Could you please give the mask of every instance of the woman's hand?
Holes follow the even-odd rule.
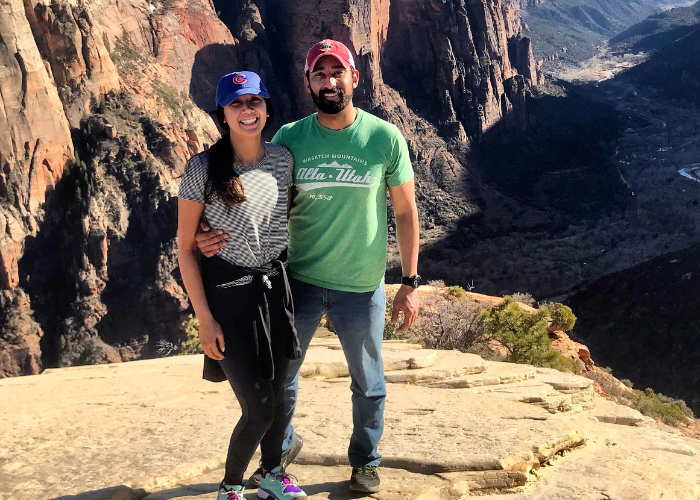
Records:
[[[217,322],[212,318],[205,321],[200,320],[199,333],[199,340],[205,354],[215,360],[223,360],[224,358],[223,352],[225,351],[224,338],[221,328],[218,322]]]

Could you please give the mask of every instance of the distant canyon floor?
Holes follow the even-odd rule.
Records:
[[[601,137],[601,146],[610,149],[610,156],[599,165],[605,188],[625,201],[607,209],[606,193],[592,203],[594,216],[578,217],[542,203],[545,194],[550,196],[558,178],[582,175],[574,157],[570,165],[562,164],[560,169],[536,173],[541,176],[531,196],[509,199],[493,197],[478,223],[466,222],[460,229],[436,227],[423,234],[422,274],[429,279],[442,279],[447,283],[473,287],[476,292],[500,295],[527,291],[539,300],[554,298],[562,300],[601,277],[625,269],[663,254],[686,248],[700,241],[700,183],[690,177],[700,158],[700,110],[695,104],[669,98],[656,89],[637,86],[618,76],[622,71],[644,61],[645,54],[617,54],[603,46],[596,57],[575,66],[560,66],[546,84],[535,89],[530,108],[531,123],[556,114],[579,113],[585,117],[589,108],[595,113],[604,108],[615,124],[592,118],[581,127],[580,133],[593,135],[597,125],[614,131],[614,137]],[[395,245],[390,251],[390,268],[399,262]],[[537,192],[538,186],[548,184],[548,191]],[[557,149],[553,139],[550,148]]]

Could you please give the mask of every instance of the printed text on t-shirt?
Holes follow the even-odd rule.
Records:
[[[335,161],[330,164],[323,163],[314,167],[303,167],[298,169],[295,174],[295,178],[297,186],[307,191],[327,187],[355,187],[370,188],[374,180],[370,171],[358,174],[357,170],[350,165],[346,164],[340,164]]]

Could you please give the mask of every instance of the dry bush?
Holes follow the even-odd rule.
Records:
[[[532,295],[528,293],[517,292],[512,295],[512,298],[517,302],[525,304],[529,306],[534,306],[536,302]]]
[[[485,336],[486,331],[485,322],[480,313],[483,308],[455,289],[450,289],[452,293],[441,294],[439,289],[444,288],[444,282],[429,282],[432,289],[431,293],[422,301],[420,316],[416,324],[400,337],[417,341],[427,348],[446,350],[455,349],[464,352],[469,352],[486,341]],[[393,296],[387,296],[387,329],[385,329],[385,338],[397,338],[394,326],[390,324],[391,308],[393,301]]]
[[[386,297],[385,320],[384,333],[383,338],[385,339],[392,340],[402,338],[406,338],[405,332],[401,335],[397,335],[396,332],[397,326],[393,322],[392,324],[391,319],[394,299],[397,292],[390,290],[386,290]]]

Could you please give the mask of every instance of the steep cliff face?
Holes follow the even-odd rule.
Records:
[[[234,46],[235,40],[216,16],[209,2],[188,4],[108,1],[87,4],[78,1],[48,2],[3,2],[0,29],[2,48],[0,155],[3,204],[0,216],[0,277],[2,282],[3,338],[1,375],[36,373],[41,369],[40,324],[49,332],[42,340],[45,362],[62,365],[121,360],[116,351],[100,339],[114,329],[128,332],[125,339],[172,330],[176,337],[183,311],[188,307],[184,293],[173,281],[172,239],[174,235],[172,194],[187,158],[213,141],[218,134],[211,120],[187,97],[196,53],[211,43]],[[155,313],[149,323],[130,309],[137,301],[144,305],[144,317],[156,300],[156,309],[170,311],[170,317],[153,328],[124,328],[125,324],[151,325],[163,317]],[[136,296],[124,297],[123,281],[139,283]],[[145,274],[132,276],[134,270]]]
[[[41,365],[67,365],[117,361],[151,353],[159,340],[176,342],[182,338],[182,323],[189,306],[177,272],[175,236],[177,179],[190,156],[214,142],[219,135],[210,117],[216,83],[224,73],[243,68],[260,73],[274,98],[279,125],[314,112],[303,82],[302,65],[309,46],[327,36],[344,41],[354,54],[363,80],[355,95],[357,105],[397,124],[407,138],[417,174],[418,198],[425,231],[479,212],[483,187],[470,173],[466,159],[471,143],[488,129],[525,126],[525,94],[538,75],[529,41],[520,36],[519,4],[497,0],[456,0],[419,2],[415,0],[352,0],[326,3],[308,0],[153,0],[50,0],[0,0],[0,87],[4,108],[0,117],[0,196],[4,197],[0,214],[0,277],[4,292],[0,376],[39,372]],[[27,328],[12,327],[20,316]]]
[[[52,80],[50,67],[42,59],[33,40],[22,2],[17,0],[8,0],[0,3],[3,14],[0,18],[0,137],[0,193],[13,207],[5,211],[0,230],[0,282],[4,289],[13,289],[19,282],[17,264],[25,235],[37,231],[35,216],[39,207],[45,200],[45,191],[60,179],[68,159],[74,156],[69,128],[56,88]]]
[[[509,57],[507,28],[500,2],[421,2],[413,0],[397,1],[397,19],[390,32],[390,38],[387,44],[385,68],[391,85],[407,89],[409,103],[415,99],[417,107],[427,110],[440,110],[440,115],[433,118],[455,132],[458,138],[462,127],[471,138],[498,124],[504,117],[511,117],[514,105],[518,105],[520,100],[518,93],[524,90],[522,79],[514,78],[515,73]]]

